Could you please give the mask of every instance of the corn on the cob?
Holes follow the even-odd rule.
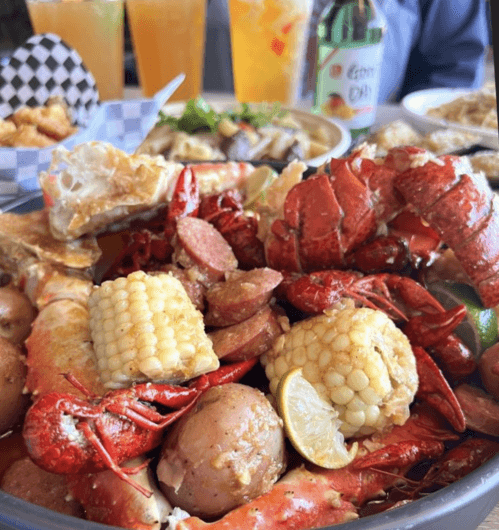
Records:
[[[148,275],[142,271],[137,271],[124,278],[104,282],[100,287],[95,287],[89,298],[90,328],[100,377],[108,388],[119,388],[129,386],[132,382],[155,381],[181,382],[218,368],[219,362],[209,338],[205,332],[202,314],[193,305],[180,281],[169,274]]]
[[[356,308],[348,303],[327,311],[323,314],[297,323],[287,332],[278,338],[271,349],[263,355],[261,359],[270,383],[270,391],[275,394],[280,378],[291,368],[302,366],[303,376],[315,387],[319,394],[337,410],[342,424],[340,430],[346,437],[365,435],[381,430],[390,423],[403,424],[409,416],[409,406],[413,400],[418,384],[415,359],[408,339],[383,312],[365,308]]]

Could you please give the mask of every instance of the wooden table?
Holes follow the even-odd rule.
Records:
[[[381,105],[378,109],[374,128],[375,128],[390,122],[396,119],[402,118],[402,112],[399,105]],[[483,523],[478,526],[476,530],[499,530],[499,503],[486,518]],[[140,98],[141,96],[140,88],[136,87],[126,87],[124,95],[125,99]],[[231,100],[232,98],[231,94],[219,94],[207,93],[205,95],[206,99],[221,100]],[[305,101],[297,105],[304,110],[310,110],[310,102]]]

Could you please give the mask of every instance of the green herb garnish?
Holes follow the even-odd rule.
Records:
[[[256,128],[259,128],[270,124],[274,118],[281,118],[286,115],[289,111],[281,109],[280,103],[273,103],[272,105],[262,104],[257,107],[252,107],[247,103],[242,103],[241,108],[217,113],[201,96],[188,101],[183,113],[179,118],[166,115],[163,111],[159,110],[159,119],[156,126],[168,125],[173,130],[186,132],[189,134],[193,134],[197,132],[217,132],[220,121],[227,118],[235,122],[244,122],[249,124]]]

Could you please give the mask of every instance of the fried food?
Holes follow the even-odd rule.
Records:
[[[36,147],[41,148],[50,146],[56,144],[55,140],[38,131],[35,125],[23,124],[16,128],[14,132],[3,137],[1,141],[4,147]]]
[[[8,137],[13,133],[16,131],[16,126],[13,122],[8,120],[4,120],[0,118],[0,145],[3,145],[4,138]]]
[[[53,145],[74,134],[78,129],[72,122],[70,114],[67,107],[62,100],[49,100],[45,106],[35,107],[23,107],[4,120],[0,120],[0,146],[7,147],[30,147],[41,148]]]
[[[42,107],[25,107],[20,109],[12,115],[12,120],[18,128],[24,124],[34,125],[39,133],[49,137],[58,142],[76,132],[77,128],[72,125],[67,109],[61,103],[57,103]]]

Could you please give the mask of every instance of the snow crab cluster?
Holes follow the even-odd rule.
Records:
[[[499,306],[499,203],[482,174],[474,174],[464,158],[433,155],[417,147],[393,148],[384,159],[375,159],[369,147],[361,146],[346,158],[334,159],[305,179],[306,165],[293,161],[279,174],[254,182],[255,168],[249,164],[183,165],[144,155],[126,155],[107,145],[94,142],[55,155],[55,165],[40,177],[46,208],[25,215],[0,215],[0,265],[9,281],[2,282],[0,304],[24,316],[20,325],[12,314],[4,326],[19,331],[0,342],[7,380],[17,382],[0,390],[14,395],[14,410],[2,410],[4,455],[2,490],[71,515],[126,528],[158,530],[163,524],[177,530],[204,528],[306,529],[350,521],[370,512],[392,509],[460,478],[496,454],[499,448],[499,350],[496,344],[475,352],[456,333],[468,313],[464,303],[447,309],[428,289],[434,283],[456,278],[477,292],[484,309]],[[352,457],[339,466],[321,466],[302,458],[286,438],[287,432],[272,398],[285,372],[300,365],[321,398],[336,406],[340,424],[339,441]],[[179,343],[189,318],[201,319],[203,352]],[[352,323],[363,310],[375,324]],[[169,300],[171,290],[177,290],[183,302]],[[416,464],[427,463],[419,477],[413,474]]]

